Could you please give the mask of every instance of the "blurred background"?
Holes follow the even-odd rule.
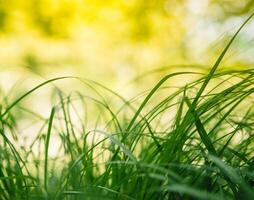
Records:
[[[0,60],[1,84],[7,86],[6,81],[14,82],[26,76],[38,75],[46,79],[52,77],[67,75],[79,76],[101,82],[114,89],[120,88],[127,82],[147,72],[159,68],[163,69],[156,78],[170,71],[183,70],[191,68],[208,69],[214,62],[230,37],[252,11],[254,7],[254,0],[137,0],[110,0],[106,1],[94,0],[30,0],[26,1],[10,0],[0,0]],[[252,67],[254,62],[253,49],[254,22],[250,22],[237,39],[223,63],[223,67]]]
[[[218,57],[229,40],[237,29],[254,10],[254,0],[248,0],[109,0],[105,1],[91,0],[0,0],[0,112],[30,89],[49,78],[63,76],[77,76],[99,82],[105,86],[112,89],[127,99],[135,96],[142,91],[151,89],[158,80],[168,73],[179,71],[198,71],[205,72],[209,70]],[[64,79],[45,86],[29,95],[12,110],[13,120],[9,123],[14,125],[25,140],[17,145],[23,144],[29,149],[28,143],[32,143],[37,134],[41,132],[42,120],[48,118],[53,104],[58,106],[59,100],[55,87],[68,92],[62,96],[74,99],[78,96],[74,91],[79,91],[83,95],[94,96],[98,99],[104,98],[109,99],[114,112],[121,107],[123,102],[112,100],[112,94],[105,90],[91,91],[91,87],[85,87],[77,81]],[[254,61],[254,19],[248,24],[237,38],[221,64],[220,68],[241,69],[253,67]],[[98,122],[94,103],[87,106],[92,110],[87,117],[82,111],[83,104],[76,105],[83,118],[87,120],[88,127],[96,127]],[[191,75],[186,75],[171,79],[166,83],[171,89],[198,77]],[[137,107],[147,93],[143,93],[132,105]],[[55,154],[53,147],[49,155]],[[169,95],[168,90],[162,94]],[[59,140],[54,140],[56,146]]]

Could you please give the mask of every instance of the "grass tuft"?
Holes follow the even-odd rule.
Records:
[[[151,90],[142,93],[128,100],[101,84],[85,79],[74,77],[60,77],[43,82],[17,98],[10,104],[6,98],[0,104],[0,196],[0,200],[18,199],[125,199],[254,199],[254,137],[253,133],[254,123],[254,69],[221,71],[217,70],[223,58],[236,37],[253,15],[251,15],[237,31],[206,76],[191,72],[182,72],[165,75]],[[32,97],[42,87],[47,87],[54,84],[52,106],[49,120],[41,116],[41,112],[27,105],[26,97]],[[67,79],[78,80],[84,87],[84,92],[76,91],[67,94],[58,87],[56,82]],[[181,87],[176,88],[168,87],[167,80],[179,77],[193,76],[195,74],[198,78]],[[32,132],[21,128],[22,121],[29,121]],[[23,132],[29,132],[29,141],[22,146],[24,139]]]

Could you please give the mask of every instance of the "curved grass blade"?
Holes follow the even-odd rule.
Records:
[[[14,107],[22,100],[30,94],[32,93],[43,86],[47,84],[58,80],[70,78],[74,78],[75,77],[67,76],[65,77],[60,77],[51,79],[44,82],[38,85],[27,92],[14,101],[11,105],[7,107],[5,111],[0,115],[0,118],[2,118],[7,114],[8,114],[13,107]]]
[[[46,137],[45,148],[45,153],[44,174],[44,187],[47,192],[48,175],[48,154],[49,144],[51,133],[53,122],[55,111],[55,107],[53,107],[51,111],[51,112],[48,124],[48,129]]]
[[[178,75],[187,74],[197,74],[193,72],[178,72],[176,73],[169,74],[164,77],[157,83],[146,97],[136,112],[134,116],[131,120],[126,130],[127,132],[130,131],[130,130],[135,122],[135,121],[141,112],[142,110],[154,94],[161,86],[164,82],[165,82],[170,78]]]
[[[234,41],[235,39],[243,28],[251,19],[254,15],[254,13],[252,13],[244,22],[238,29],[231,39],[222,52],[219,57],[216,61],[209,73],[207,77],[203,83],[196,96],[193,102],[192,101],[193,107],[195,107],[200,97],[204,91],[215,72],[219,66],[222,60],[227,52]]]
[[[191,113],[192,113],[195,120],[195,122],[196,128],[202,141],[206,147],[209,153],[213,155],[217,155],[217,153],[210,138],[209,137],[200,119],[193,106],[190,102],[188,98],[186,97],[185,96],[185,100],[189,108]]]

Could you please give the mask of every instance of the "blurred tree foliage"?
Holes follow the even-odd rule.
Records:
[[[84,25],[102,20],[104,18],[117,18],[128,22],[129,25],[128,30],[133,38],[140,39],[145,39],[151,37],[153,25],[156,22],[154,18],[170,20],[173,9],[180,11],[179,6],[184,7],[190,0],[109,0],[106,2],[99,0],[30,0],[26,1],[12,0],[0,0],[0,30],[3,32],[10,31],[14,31],[12,25],[18,23],[14,21],[19,21],[20,25],[27,28],[33,28],[41,32],[47,36],[54,37],[68,37],[74,24],[77,25]],[[250,12],[254,6],[254,0],[210,0],[208,4],[218,7],[222,12],[216,13],[216,16],[225,18],[231,15],[242,15]],[[6,29],[8,25],[10,29]]]
[[[212,48],[213,54],[205,54],[208,45],[214,41],[226,30],[218,28],[222,21],[228,19],[232,16],[240,16],[248,14],[254,9],[254,0],[136,0],[109,0],[105,1],[97,0],[28,0],[24,1],[14,0],[0,0],[0,34],[6,36],[0,39],[0,67],[7,64],[28,66],[29,70],[38,71],[51,65],[57,66],[62,63],[68,68],[68,64],[73,64],[81,69],[84,65],[87,71],[95,66],[102,67],[107,66],[113,70],[121,68],[131,68],[135,70],[142,66],[147,67],[161,66],[169,64],[184,63],[183,61],[192,62],[207,63],[217,55],[221,48],[217,52],[216,48]],[[205,56],[200,58],[200,54]],[[22,58],[22,62],[17,61]]]
[[[218,7],[222,9],[223,12],[221,12],[223,18],[228,17],[234,15],[232,16],[239,15],[243,15],[252,11],[253,11],[254,5],[254,1],[252,0],[216,0],[211,0],[211,3]]]

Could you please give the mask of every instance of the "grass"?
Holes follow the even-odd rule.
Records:
[[[253,132],[254,116],[253,97],[254,69],[225,71],[217,69],[232,43],[240,31],[252,17],[251,15],[238,30],[221,54],[208,74],[200,75],[196,80],[176,89],[164,86],[167,80],[180,76],[186,77],[195,74],[191,72],[183,72],[166,75],[149,91],[127,100],[99,83],[75,77],[61,77],[49,80],[33,88],[19,97],[10,104],[6,98],[1,103],[0,128],[1,137],[0,146],[0,199],[155,199],[254,199],[254,137]],[[54,94],[54,104],[47,120],[22,103],[27,97],[32,95],[42,88],[64,79],[78,79],[91,92],[82,94],[78,91],[74,91],[70,94],[66,94],[55,85]],[[24,118],[34,121],[40,126],[29,146],[21,147],[22,134],[18,124]],[[53,157],[49,153],[53,148],[56,153]],[[61,142],[58,146],[56,141]]]

